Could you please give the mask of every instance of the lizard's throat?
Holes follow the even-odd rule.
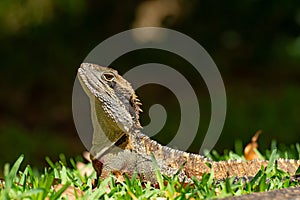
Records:
[[[94,131],[93,136],[92,147],[90,151],[92,158],[99,159],[109,152],[115,151],[116,150],[130,149],[129,140],[129,133],[121,128],[113,119],[108,116],[107,112],[105,112],[97,99],[92,99],[91,104],[91,112],[92,120]]]

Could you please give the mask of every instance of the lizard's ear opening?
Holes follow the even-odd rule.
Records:
[[[132,106],[133,110],[134,111],[130,114],[133,116],[134,120],[137,123],[135,123],[137,126],[137,128],[142,128],[139,121],[139,113],[142,112],[142,108],[141,110],[140,105],[142,105],[142,104],[138,98],[137,95],[133,94],[130,98],[130,105]]]

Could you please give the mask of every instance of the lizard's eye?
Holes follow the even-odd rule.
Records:
[[[113,81],[115,77],[113,73],[107,72],[108,73],[103,73],[102,78],[107,81]]]

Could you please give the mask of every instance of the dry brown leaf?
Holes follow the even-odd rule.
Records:
[[[263,132],[260,130],[259,129],[253,137],[252,136],[251,143],[248,144],[244,149],[244,156],[246,160],[252,160],[259,159],[259,155],[258,155],[255,150],[259,147],[258,146],[257,142],[259,135]]]
[[[116,183],[126,182],[125,181],[125,179],[124,174],[123,174],[119,171],[114,171],[112,172],[116,179],[115,178]]]

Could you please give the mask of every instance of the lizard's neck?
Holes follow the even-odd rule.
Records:
[[[106,115],[109,115],[101,105],[98,99],[94,97],[92,97],[91,99],[90,97],[91,111],[91,116],[94,130],[92,143],[92,147],[90,151],[92,158],[96,158],[97,159],[109,151],[114,147],[119,147],[123,149],[127,146],[129,137],[128,138],[128,133],[121,129],[117,124],[112,122],[111,118]]]

